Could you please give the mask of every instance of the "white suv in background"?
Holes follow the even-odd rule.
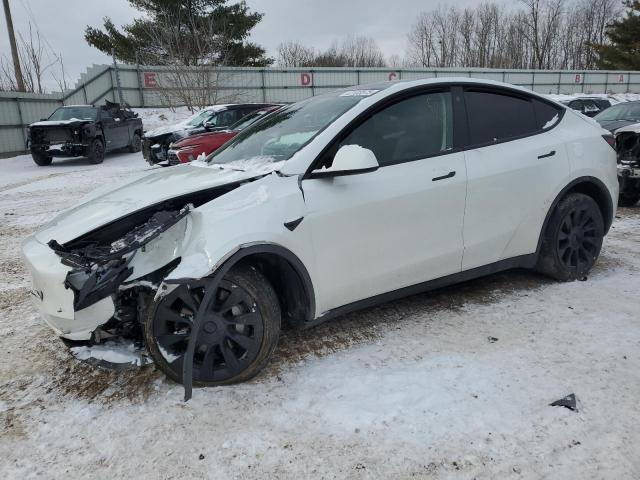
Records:
[[[32,273],[35,298],[45,318],[58,335],[73,341],[99,342],[114,335],[140,336],[157,364],[172,379],[200,385],[218,385],[247,380],[263,369],[276,345],[282,320],[302,329],[355,309],[513,267],[534,268],[562,281],[585,277],[596,261],[615,212],[618,189],[615,154],[610,134],[591,120],[527,90],[495,82],[466,79],[433,79],[362,86],[314,97],[281,109],[250,127],[204,161],[154,171],[147,176],[65,212],[25,242],[24,255]]]

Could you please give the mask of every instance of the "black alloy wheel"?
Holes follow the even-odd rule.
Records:
[[[270,285],[259,272],[249,269],[229,273],[218,287],[213,305],[203,318],[196,344],[193,362],[193,384],[197,386],[209,386],[233,383],[249,379],[263,368],[276,345],[280,326],[280,313],[277,299]],[[200,307],[210,280],[204,279],[188,284],[179,286],[158,301],[148,318],[145,330],[145,339],[156,364],[173,380],[181,383],[184,357],[192,331],[193,321]]]
[[[604,235],[604,224],[602,212],[593,198],[582,193],[570,193],[558,203],[550,218],[543,235],[542,244],[536,270],[562,281],[584,279],[593,267],[600,253]]]

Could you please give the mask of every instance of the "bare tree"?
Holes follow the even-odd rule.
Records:
[[[161,97],[167,106],[185,105],[192,111],[215,103],[236,101],[237,93],[231,92],[226,95],[222,95],[222,90],[218,87],[223,81],[221,67],[226,65],[228,57],[231,53],[217,18],[209,17],[205,22],[195,17],[180,17],[189,13],[180,12],[176,15],[163,17],[159,28],[149,29],[148,34],[155,51],[146,55],[160,55],[166,67],[159,71],[157,81]],[[186,42],[181,29],[186,25],[193,33]],[[144,63],[153,64],[153,58],[145,58]]]
[[[285,42],[280,45],[278,51],[278,65],[285,67],[381,67],[386,65],[385,57],[377,43],[373,38],[365,36],[347,36],[340,42],[334,40],[328,49],[315,53],[313,48],[305,46],[298,42]]]
[[[435,67],[534,68],[538,69],[561,68],[584,69],[596,68],[596,56],[590,45],[606,43],[605,27],[621,15],[621,0],[520,0],[516,3],[485,2],[474,8],[467,8],[461,11],[451,7],[438,6],[432,10],[421,13],[407,34],[407,58],[412,66]]]
[[[282,67],[293,67],[308,66],[312,65],[315,57],[314,49],[305,46],[299,42],[288,41],[280,44],[278,48],[277,64]]]
[[[46,93],[45,84],[50,75],[53,79],[64,79],[64,69],[61,55],[51,54],[46,47],[39,31],[29,23],[28,34],[18,33],[18,39],[17,46],[19,59],[21,66],[22,78],[24,87],[22,89],[15,77],[14,71],[8,59],[4,56],[0,58],[0,90],[15,91],[24,91],[34,93]]]
[[[382,67],[386,65],[384,55],[376,42],[373,38],[365,36],[348,36],[342,42],[340,50],[340,55],[345,59],[346,67]]]

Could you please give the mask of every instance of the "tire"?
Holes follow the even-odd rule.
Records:
[[[196,346],[193,369],[193,385],[199,387],[226,385],[247,381],[256,375],[265,367],[277,344],[280,330],[281,316],[277,295],[268,280],[258,271],[249,267],[234,267],[224,278],[219,287],[214,308],[204,320]],[[151,305],[145,317],[143,328],[146,345],[157,366],[171,379],[181,383],[183,359],[190,332],[190,322],[202,299],[207,278],[188,285],[181,285]]]
[[[602,214],[596,202],[589,196],[578,193],[570,193],[560,201],[553,212],[543,235],[542,245],[536,269],[540,272],[562,281],[568,281],[585,278],[595,263],[600,253],[604,235],[604,223]]]
[[[135,133],[132,139],[131,143],[128,148],[128,152],[133,153],[140,152],[142,148],[142,142],[141,138],[139,134]]]
[[[618,200],[618,206],[623,207],[631,207],[635,205],[640,199],[640,194],[634,193],[632,194],[620,194]]]
[[[47,166],[51,164],[52,162],[52,157],[50,156],[44,155],[42,154],[32,153],[32,157],[34,162],[39,166]]]
[[[91,164],[99,164],[103,162],[105,153],[104,146],[103,142],[99,139],[95,139],[91,142],[88,153],[88,158]]]

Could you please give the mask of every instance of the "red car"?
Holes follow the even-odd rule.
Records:
[[[280,109],[283,105],[277,105],[254,111],[247,115],[231,126],[227,129],[190,136],[171,144],[168,153],[168,160],[170,165],[175,165],[179,163],[187,163],[193,161],[201,154],[209,155],[235,136],[241,131],[270,113]]]

